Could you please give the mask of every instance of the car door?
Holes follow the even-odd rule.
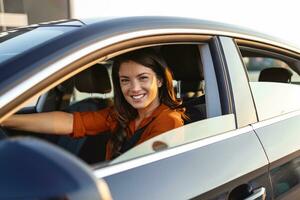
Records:
[[[299,151],[300,147],[299,142],[299,129],[300,115],[299,111],[300,107],[299,100],[300,95],[299,78],[299,68],[300,64],[299,53],[278,47],[276,48],[271,45],[267,45],[262,48],[259,44],[251,45],[245,41],[241,41],[239,46],[249,75],[249,83],[251,88],[257,111],[259,122],[253,124],[253,127],[263,145],[270,164],[270,175],[272,182],[274,195],[274,199],[299,199],[300,194],[299,183],[300,164],[299,161]],[[268,74],[264,75],[264,81],[261,75],[264,70],[269,68],[270,77],[267,77]],[[284,71],[288,71],[291,77],[284,79]],[[282,72],[276,75],[275,69],[279,68]]]
[[[107,182],[113,198],[120,199],[240,199],[249,197],[253,199],[266,197],[268,199],[272,198],[271,188],[268,176],[268,161],[260,142],[250,124],[256,121],[256,115],[245,71],[234,43],[232,39],[224,37],[213,37],[205,44],[199,45],[206,79],[206,99],[211,99],[206,106],[208,113],[208,118],[179,128],[156,137],[136,147],[118,158],[105,168],[95,168],[94,172],[97,178],[102,178]],[[155,152],[153,147],[156,142],[162,142],[169,148]]]
[[[104,178],[110,189],[113,198],[118,199],[222,199],[235,198],[240,196],[245,197],[251,196],[252,192],[256,189],[260,192],[264,192],[263,187],[267,189],[269,185],[267,171],[267,162],[263,151],[260,147],[260,144],[251,128],[251,126],[238,131],[234,131],[224,134],[194,142],[178,147],[128,161],[123,163],[119,163],[99,170],[95,169],[94,173],[97,178]]]

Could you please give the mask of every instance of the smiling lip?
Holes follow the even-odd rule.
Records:
[[[134,100],[138,100],[144,97],[145,95],[146,94],[142,94],[138,95],[133,95],[131,96]]]
[[[138,95],[131,95],[131,97],[133,101],[133,102],[138,103],[142,102],[146,95],[147,94],[140,94]]]

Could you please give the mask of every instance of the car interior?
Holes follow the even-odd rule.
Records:
[[[250,81],[269,82],[276,82],[287,83],[300,84],[299,73],[300,75],[300,69],[299,62],[291,57],[260,49],[250,48],[252,47],[239,46],[244,61],[245,67],[247,71],[250,78],[251,79],[251,75],[256,73],[255,78]]]
[[[67,80],[40,96],[35,106],[22,108],[18,113],[27,113],[56,111],[58,110],[72,113],[73,112],[96,111],[113,105],[113,96],[111,75],[110,74],[113,60],[108,60],[104,62],[98,63]],[[185,124],[195,122],[206,118],[205,92],[205,88],[203,70],[198,44],[169,44],[171,45],[155,46],[154,50],[159,51],[166,61],[173,74],[174,80],[174,88],[177,95],[183,102],[181,106],[185,108],[187,117]],[[9,136],[28,135],[41,138],[53,143],[70,152],[89,164],[95,164],[105,160],[105,151],[106,143],[110,137],[110,132],[102,133],[95,136],[88,136],[77,139],[67,136],[62,136],[43,134],[30,133],[22,131],[8,130]]]

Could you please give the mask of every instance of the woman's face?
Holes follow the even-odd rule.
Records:
[[[124,96],[126,100],[131,106],[139,111],[146,109],[153,109],[160,105],[159,101],[158,88],[162,86],[162,82],[157,77],[154,71],[150,68],[144,66],[133,61],[127,61],[122,63],[121,63],[119,71],[119,77],[121,89]]]

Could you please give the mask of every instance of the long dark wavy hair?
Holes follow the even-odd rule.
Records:
[[[163,58],[151,48],[142,49],[129,52],[115,58],[113,62],[112,74],[112,78],[114,87],[114,107],[115,111],[114,115],[119,124],[118,129],[113,135],[111,139],[113,143],[113,154],[117,152],[122,144],[126,136],[125,129],[127,129],[130,121],[136,119],[138,115],[138,111],[128,103],[123,95],[120,84],[119,73],[120,65],[124,62],[129,61],[133,61],[151,69],[154,71],[158,79],[162,81],[162,85],[159,89],[158,93],[160,102],[166,105],[172,109],[178,109],[183,115],[183,110],[178,108],[181,104],[181,100],[177,99],[175,93],[173,86],[173,77],[171,72],[167,66]]]

